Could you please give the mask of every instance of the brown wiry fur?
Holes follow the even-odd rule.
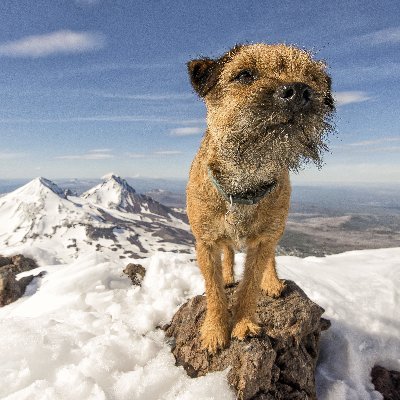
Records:
[[[290,191],[289,170],[297,170],[300,165],[310,159],[319,164],[322,151],[326,149],[324,142],[325,135],[330,130],[329,117],[333,109],[329,78],[322,62],[313,60],[310,54],[291,46],[255,44],[235,47],[217,60],[205,58],[189,62],[188,67],[193,87],[205,101],[207,108],[207,130],[191,168],[187,192],[187,210],[191,227],[196,239],[197,260],[205,280],[207,303],[207,313],[201,330],[203,347],[212,353],[228,344],[231,336],[241,340],[259,332],[255,314],[258,296],[261,288],[271,296],[278,297],[285,285],[277,276],[275,264],[275,248],[283,233],[289,209]],[[312,105],[305,111],[294,111],[276,104],[274,94],[282,85],[300,82],[308,85],[313,91]],[[215,187],[210,178],[209,171],[216,177],[226,193],[239,194],[256,188],[266,182],[276,182],[275,188],[255,205],[230,204]],[[237,291],[237,301],[232,320],[228,310],[224,290],[224,285],[233,283],[234,249],[245,248],[247,252],[244,275]],[[239,82],[236,78],[242,70],[250,70],[255,77],[254,81],[247,83]]]

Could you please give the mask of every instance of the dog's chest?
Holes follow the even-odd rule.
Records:
[[[228,211],[225,216],[224,225],[225,231],[227,235],[235,244],[238,249],[243,249],[246,245],[246,240],[255,228],[256,215],[255,210],[255,206],[241,205],[233,205]]]

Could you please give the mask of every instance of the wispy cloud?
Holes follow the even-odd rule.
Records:
[[[60,122],[104,122],[141,122],[164,123],[176,123],[176,121],[166,117],[134,115],[114,115],[116,116],[108,115],[96,115],[98,116],[82,117],[75,117],[57,120]],[[50,122],[58,122],[54,120]]]
[[[154,154],[159,155],[177,155],[182,154],[182,151],[174,150],[162,150],[158,151],[155,151]]]
[[[40,35],[27,36],[17,40],[0,44],[0,56],[17,57],[29,57],[36,58],[49,56],[55,54],[79,53],[96,50],[104,47],[105,43],[104,36],[98,33],[70,31],[71,30],[62,30],[54,32]]]
[[[101,149],[95,149],[89,150],[89,153],[108,153],[112,152],[112,149],[108,148],[105,148]]]
[[[177,125],[188,125],[205,123],[205,119],[201,118],[189,119],[181,119],[166,117],[138,115],[94,115],[96,116],[82,117],[58,118],[0,118],[0,123],[12,124],[13,123],[58,123],[81,122],[114,122],[118,123],[129,122],[165,123]]]
[[[94,6],[99,4],[100,2],[100,0],[74,0],[74,1],[77,5],[86,6]]]
[[[146,155],[142,153],[126,153],[125,155],[129,158],[142,158],[146,157]]]
[[[173,136],[187,136],[198,135],[204,133],[204,128],[202,127],[194,126],[192,127],[184,127],[172,129],[170,131],[170,135]]]
[[[124,94],[103,93],[95,93],[99,96],[106,98],[118,99],[135,100],[154,101],[175,100],[187,100],[193,98],[193,95],[189,93],[185,93],[155,94],[132,94],[134,95]]]
[[[342,82],[350,83],[354,83],[354,81],[369,81],[367,82],[377,81],[385,79],[394,79],[400,76],[400,62],[384,62],[384,63],[364,65],[356,65],[351,67],[347,67],[339,68],[335,70],[336,79]]]
[[[389,162],[385,163],[379,162],[372,163],[366,162],[356,163],[351,164],[351,173],[349,173],[349,165],[344,163],[335,164],[331,163],[327,165],[320,171],[315,168],[304,171],[298,175],[293,175],[296,183],[308,183],[306,184],[321,182],[337,183],[341,185],[344,183],[350,183],[355,182],[360,183],[364,182],[369,184],[374,183],[388,183],[391,185],[400,183],[400,165]]]
[[[381,144],[386,144],[392,142],[400,142],[400,137],[384,137],[377,139],[367,140],[351,143],[347,144],[350,146],[373,146]]]
[[[358,103],[366,101],[372,98],[368,96],[367,93],[360,91],[344,91],[342,92],[335,92],[334,94],[334,98],[337,106],[341,106],[354,103]]]
[[[184,153],[182,151],[174,150],[159,150],[161,151],[157,151],[146,153],[125,153],[125,156],[129,158],[136,159],[141,159],[146,158],[146,159],[150,158],[151,159],[157,156],[172,156],[182,154]]]
[[[151,70],[172,68],[175,64],[167,63],[96,63],[74,68],[70,68],[58,71],[58,76],[60,77],[80,75],[100,74],[114,71],[129,70]]]
[[[361,154],[370,153],[375,155],[380,154],[396,153],[400,153],[400,146],[392,145],[386,144],[388,145],[383,145],[383,143],[378,143],[374,145],[351,145],[345,146],[341,148],[346,147],[346,151],[350,153],[354,153]]]
[[[388,136],[384,137],[380,137],[373,139],[362,140],[350,143],[345,143],[332,146],[330,147],[335,150],[353,154],[357,154],[372,153],[377,154],[396,153],[400,153],[400,137]]]
[[[0,160],[9,160],[21,158],[25,156],[27,156],[23,153],[13,152],[0,152]]]
[[[393,27],[379,30],[363,35],[356,37],[355,40],[362,43],[370,45],[393,44],[400,43],[400,27]]]
[[[64,155],[55,157],[56,159],[71,160],[101,160],[114,158],[114,155],[110,152],[112,152],[112,149],[92,149],[83,154],[78,154]]]

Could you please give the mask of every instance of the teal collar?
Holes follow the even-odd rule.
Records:
[[[232,204],[232,203],[248,205],[253,205],[260,201],[263,197],[269,193],[274,189],[276,185],[275,181],[270,182],[266,182],[259,186],[256,190],[243,192],[238,194],[232,194],[226,193],[219,182],[212,173],[211,168],[207,168],[208,175],[211,181],[218,191],[224,198],[224,199]]]

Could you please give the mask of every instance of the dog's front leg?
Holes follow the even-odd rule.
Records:
[[[245,265],[244,276],[238,288],[234,319],[234,324],[232,333],[232,337],[242,340],[248,335],[257,335],[260,330],[255,318],[257,303],[261,289],[261,281],[266,267],[270,261],[274,256],[275,246],[268,242],[260,242],[249,245]]]
[[[271,257],[268,261],[267,267],[264,272],[261,284],[261,288],[265,291],[267,295],[277,299],[281,294],[285,287],[285,283],[284,280],[279,279],[276,270],[276,266],[275,257]]]
[[[197,242],[196,246],[198,263],[205,281],[207,307],[206,316],[201,329],[201,339],[203,348],[207,349],[211,353],[215,353],[217,349],[225,347],[229,341],[230,325],[228,308],[224,288],[221,263],[221,250],[215,245],[209,245],[202,242]]]
[[[233,248],[228,245],[224,245],[223,250],[223,262],[222,267],[224,284],[227,286],[231,285],[235,282],[234,277],[234,252]]]

